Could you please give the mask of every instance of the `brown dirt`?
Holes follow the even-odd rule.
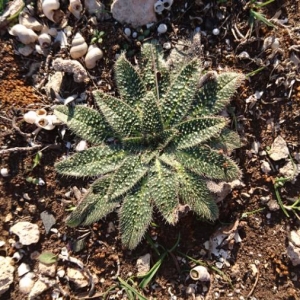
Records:
[[[166,226],[159,216],[154,217],[156,226],[150,226],[149,235],[160,245],[169,249],[175,244],[179,233],[181,237],[178,247],[165,260],[148,287],[143,292],[147,299],[171,299],[170,291],[180,299],[192,299],[192,295],[187,295],[186,289],[189,284],[196,284],[196,293],[208,299],[248,299],[286,299],[300,299],[300,271],[298,267],[293,267],[286,255],[287,237],[289,231],[299,227],[299,222],[293,214],[288,219],[281,210],[271,211],[261,201],[262,196],[276,200],[273,181],[284,162],[274,163],[274,170],[267,176],[261,172],[259,155],[250,155],[252,141],[260,141],[262,151],[270,146],[276,136],[280,135],[287,141],[291,154],[299,153],[300,105],[300,82],[298,77],[291,90],[291,96],[287,97],[290,90],[282,85],[276,85],[273,75],[286,77],[287,69],[283,66],[275,69],[272,64],[267,64],[269,53],[261,51],[263,40],[274,33],[281,39],[283,52],[276,55],[281,62],[291,54],[290,46],[299,45],[299,30],[290,36],[287,29],[279,26],[276,30],[261,24],[253,30],[252,36],[261,38],[243,44],[235,39],[230,29],[235,22],[244,36],[248,29],[249,10],[243,8],[246,1],[228,1],[222,5],[226,20],[221,36],[202,37],[204,60],[211,62],[211,68],[238,70],[246,74],[260,68],[254,60],[240,60],[236,54],[246,50],[251,57],[260,57],[265,68],[249,78],[239,90],[231,105],[236,123],[232,122],[241,135],[245,145],[234,153],[243,171],[244,188],[233,191],[220,205],[220,219],[214,224],[205,223],[190,214],[181,219],[176,227]],[[9,244],[9,228],[18,221],[25,220],[38,224],[41,231],[41,238],[38,244],[25,248],[24,262],[28,263],[33,269],[37,267],[37,262],[28,256],[33,251],[51,251],[57,255],[64,246],[71,250],[74,242],[83,233],[75,229],[67,228],[64,222],[69,204],[76,204],[76,199],[65,195],[72,187],[87,188],[91,182],[59,177],[53,167],[55,162],[68,152],[64,146],[58,149],[44,149],[40,165],[31,170],[36,151],[14,152],[0,156],[0,166],[9,168],[10,176],[0,180],[0,226],[1,238],[7,242],[5,247],[0,249],[0,256],[12,255],[16,250]],[[12,128],[11,120],[15,117],[21,130],[28,133],[34,130],[34,126],[24,124],[19,117],[31,107],[52,106],[52,99],[48,99],[41,88],[33,88],[47,79],[47,72],[51,73],[44,64],[45,58],[38,56],[23,58],[14,53],[16,45],[11,36],[5,35],[1,39],[0,62],[0,97],[1,117],[0,150],[28,146],[28,141]],[[108,224],[112,221],[117,228],[117,213],[112,213],[107,218],[93,225],[85,247],[81,252],[72,254],[84,262],[91,272],[101,280],[96,286],[97,293],[101,293],[116,285],[108,299],[126,299],[116,292],[120,290],[117,279],[113,279],[120,261],[120,278],[126,279],[136,272],[136,259],[146,253],[151,253],[151,264],[155,264],[158,259],[156,252],[145,239],[133,252],[122,248],[117,230],[108,233]],[[87,86],[74,84],[70,75],[64,79],[63,97],[86,90],[88,104],[94,104],[90,93],[96,85],[105,91],[114,91],[112,64],[119,49],[128,48],[132,56],[139,51],[140,43],[124,37],[121,25],[116,25],[112,19],[99,25],[99,30],[106,31],[102,46],[105,58],[91,73],[92,79]],[[188,279],[188,273],[193,263],[187,259],[182,259],[182,253],[196,259],[203,260],[213,267],[216,262],[214,257],[210,258],[203,244],[222,226],[235,223],[240,218],[238,231],[242,239],[242,243],[234,244],[229,267],[223,267],[221,271],[231,280],[231,285],[225,278],[213,271],[211,283],[204,285]],[[216,21],[214,14],[219,6],[215,2],[210,14],[203,16],[203,6],[198,6],[191,0],[183,14],[185,1],[174,1],[170,19],[163,19],[171,28],[167,36],[157,37],[155,30],[149,34],[162,42],[169,40],[173,43],[186,36],[197,26],[209,32],[215,26],[221,26],[223,21]],[[281,8],[283,18],[288,17],[288,24],[295,28],[300,24],[299,1],[288,0],[285,5],[278,0],[266,6],[263,11],[269,19]],[[40,216],[43,211],[51,212],[56,218],[55,227],[61,235],[52,232],[46,234]],[[299,179],[294,184],[288,183],[280,190],[282,199],[300,197],[300,184]],[[41,132],[36,140],[44,145],[57,141],[63,144],[58,129],[51,132]],[[16,273],[14,282],[8,292],[0,298],[17,300],[25,298],[18,290],[18,277]],[[257,91],[264,91],[263,97],[251,109],[245,100]],[[80,291],[63,279],[60,285],[76,300]],[[42,62],[35,76],[26,76],[32,62]],[[43,179],[46,184],[38,187],[26,181],[29,176]],[[53,57],[69,55],[53,49]],[[189,18],[200,16],[204,19],[204,24],[199,24],[199,20]],[[251,271],[253,263],[259,271],[256,275]],[[69,263],[60,261],[59,266],[65,269]],[[262,209],[241,219],[243,213],[256,211]],[[51,290],[42,296],[51,300]],[[31,200],[23,199],[26,192]],[[140,281],[134,277],[134,283]],[[94,299],[103,299],[99,296]]]

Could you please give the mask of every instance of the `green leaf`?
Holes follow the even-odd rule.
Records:
[[[142,132],[145,134],[154,134],[154,135],[158,134],[163,131],[163,126],[159,109],[154,95],[153,92],[148,92],[143,100],[142,124]]]
[[[67,124],[69,128],[82,138],[88,141],[96,144],[100,144],[104,139],[112,133],[112,132],[108,124],[100,113],[93,109],[82,106],[77,106],[73,107],[60,105],[61,106],[56,106],[54,112],[58,119]]]
[[[126,153],[122,150],[107,146],[97,146],[75,154],[68,159],[57,163],[55,166],[56,169],[60,174],[78,177],[82,177],[102,175],[114,171],[120,164],[126,156]]]
[[[182,123],[175,127],[179,130],[180,136],[177,145],[177,149],[184,149],[193,147],[202,143],[215,136],[226,126],[227,120],[222,117],[204,117],[200,118],[193,119]]]
[[[145,83],[146,87],[148,91],[152,91],[155,95],[157,99],[161,99],[166,93],[170,85],[170,72],[166,65],[166,63],[163,58],[161,47],[157,41],[153,41],[150,43],[145,43],[141,50],[141,56],[140,61],[142,78]]]
[[[115,131],[115,132],[123,137],[140,135],[141,130],[140,127],[140,120],[135,111],[126,103],[112,96],[103,93],[99,91],[93,93],[100,110],[105,118],[105,119]]]
[[[144,235],[146,230],[151,222],[152,216],[152,207],[150,203],[150,198],[148,189],[146,183],[142,183],[139,189],[134,193],[126,197],[120,210],[119,219],[120,217],[120,227],[122,243],[130,249],[134,249],[138,244]]]
[[[125,54],[121,54],[121,55],[116,62],[115,67],[115,76],[118,89],[121,99],[130,105],[134,106],[138,104],[144,96],[146,91],[143,83],[138,73],[125,57]]]
[[[224,151],[225,153],[241,147],[241,141],[239,136],[236,132],[231,130],[227,128],[224,128],[219,136],[214,138],[209,141],[209,146],[215,149],[219,149]]]
[[[109,189],[108,193],[111,199],[114,199],[121,196],[126,194],[129,191],[147,174],[148,169],[149,168],[142,164],[138,156],[128,156],[118,168],[115,172],[112,178]]]
[[[159,211],[167,222],[174,225],[177,221],[176,212],[178,204],[179,204],[177,192],[177,186],[175,176],[175,174],[169,171],[164,167],[162,165],[160,161],[156,159],[154,168],[155,172],[149,179],[149,189],[151,197]]]
[[[203,148],[194,148],[186,150],[177,151],[175,155],[179,162],[186,168],[194,173],[204,177],[220,180],[224,180],[229,181],[240,178],[241,172],[235,162],[221,153],[211,150],[212,149],[201,147]]]
[[[38,259],[41,263],[46,264],[50,264],[48,265],[56,263],[58,259],[57,255],[53,254],[54,253],[47,251],[42,252],[38,257]]]
[[[194,104],[194,110],[192,114],[194,117],[197,116],[220,113],[219,112],[223,109],[229,104],[231,97],[235,94],[237,89],[241,84],[245,78],[243,74],[231,72],[228,72],[221,74],[215,79],[209,81],[205,83],[203,87],[196,93],[196,100]]]
[[[111,178],[106,176],[99,179],[94,182],[90,189],[88,193],[81,201],[76,208],[67,218],[67,225],[71,227],[75,227],[79,225],[89,225],[99,220],[104,217],[109,213],[113,211],[119,203],[119,201],[110,201],[106,195],[110,182]]]
[[[192,60],[192,61],[185,65],[182,69],[179,74],[174,80],[171,84],[167,93],[163,99],[161,107],[161,112],[165,127],[179,123],[186,115],[194,99],[194,96],[197,89],[197,83],[199,79],[200,70],[199,69],[199,65],[196,60]]]
[[[213,199],[211,194],[207,187],[205,182],[199,177],[195,175],[185,171],[184,169],[179,169],[177,175],[178,173],[178,183],[179,181],[178,192],[180,197],[185,204],[189,205],[191,209],[198,215],[203,218],[210,220],[216,220],[218,217],[218,207]]]

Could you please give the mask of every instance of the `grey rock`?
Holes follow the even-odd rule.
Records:
[[[276,161],[287,158],[289,155],[289,149],[288,149],[286,141],[280,136],[278,136],[274,141],[269,152],[269,155],[272,160]]]
[[[157,21],[156,15],[154,9],[154,5],[157,0],[114,0],[111,6],[111,11],[114,18],[121,23],[124,24],[124,23],[129,24],[134,28],[145,25],[149,23],[152,23]]]
[[[53,225],[57,224],[56,223],[56,220],[54,216],[46,211],[43,211],[40,215],[41,218],[45,228],[46,234],[48,234]]]
[[[151,257],[149,253],[146,254],[138,258],[136,265],[137,265],[137,269],[138,271],[137,276],[142,276],[146,274],[150,269],[150,259]]]
[[[11,283],[13,282],[13,278],[14,268],[11,264],[12,259],[10,257],[6,257],[0,256],[0,267],[1,265],[0,272],[0,295],[4,294],[9,288]]]
[[[14,233],[15,234],[19,237],[19,242],[23,245],[28,245],[36,243],[39,241],[40,235],[38,225],[29,222],[23,221],[25,222],[19,222],[10,228],[10,232]]]
[[[287,255],[291,261],[294,267],[295,266],[300,265],[300,249],[291,242],[289,242],[287,249]]]

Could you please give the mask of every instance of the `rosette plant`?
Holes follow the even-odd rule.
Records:
[[[201,80],[203,72],[198,59],[190,59],[171,68],[164,58],[157,45],[151,43],[143,45],[138,66],[133,66],[122,53],[116,62],[114,70],[118,96],[111,95],[98,90],[93,93],[98,110],[78,105],[74,107],[56,106],[55,115],[79,136],[95,146],[55,164],[58,173],[69,176],[82,177],[92,176],[96,178],[86,195],[67,219],[68,226],[88,225],[97,221],[118,208],[121,238],[124,245],[131,249],[135,248],[142,238],[152,219],[154,208],[158,210],[167,223],[174,224],[178,221],[178,210],[181,205],[187,206],[203,219],[214,220],[218,218],[218,208],[206,184],[206,180],[230,181],[240,177],[241,173],[236,163],[226,155],[227,151],[236,148],[239,144],[239,136],[227,128],[228,120],[219,114],[226,106],[245,77],[240,73],[226,72],[206,80]]]

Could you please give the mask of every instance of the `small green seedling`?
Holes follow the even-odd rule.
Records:
[[[260,212],[264,210],[266,208],[259,208],[259,209],[247,212],[245,212],[242,214],[241,219],[249,217],[249,216]]]
[[[44,251],[46,252],[42,252],[39,256],[38,259],[41,263],[51,265],[49,264],[53,264],[57,262],[58,258],[56,255],[51,252],[47,251]]]
[[[95,30],[93,34],[93,36],[91,40],[91,44],[97,43],[100,44],[103,42],[103,38],[105,34],[105,32],[103,31]]]
[[[265,2],[258,2],[257,0],[253,0],[249,2],[250,12],[250,20],[249,20],[251,28],[252,29],[255,22],[256,21],[260,21],[270,27],[275,27],[275,25],[271,22],[260,12],[259,11],[260,9],[273,2],[275,1],[273,0],[269,0]]]

